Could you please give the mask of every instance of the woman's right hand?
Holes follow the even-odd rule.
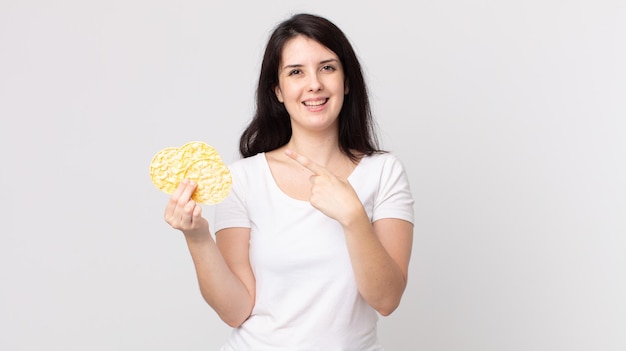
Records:
[[[190,198],[198,185],[196,183],[185,179],[180,184],[176,190],[171,196],[166,207],[164,216],[166,221],[172,228],[180,230],[188,237],[193,237],[200,238],[207,235],[210,236],[208,221],[202,217],[202,207]]]

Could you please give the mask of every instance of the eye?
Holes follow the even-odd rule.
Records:
[[[326,65],[322,67],[322,70],[325,71],[329,71],[331,72],[336,70],[336,68],[332,65]]]
[[[301,73],[301,70],[299,69],[291,69],[293,70],[289,71],[288,75],[290,76],[297,75]]]

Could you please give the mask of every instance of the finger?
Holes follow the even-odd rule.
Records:
[[[173,216],[175,210],[178,205],[179,199],[186,188],[188,184],[188,180],[184,179],[186,180],[182,180],[176,189],[172,194],[168,202],[165,211],[165,215],[167,221]]]
[[[185,184],[184,185],[178,198],[178,204],[180,205],[184,205],[189,202],[190,199],[197,186],[198,185],[194,182],[187,179],[186,179],[181,182]]]
[[[195,222],[201,217],[202,213],[202,207],[197,205],[196,205],[193,211],[192,218],[192,222]]]
[[[165,218],[168,223],[174,221],[172,220],[180,215],[177,215],[178,209],[183,208],[190,200],[191,195],[196,188],[196,184],[185,179],[179,183],[179,185],[168,201],[165,212]]]
[[[194,214],[196,213],[196,209],[200,206],[196,206],[196,205],[195,201],[191,200],[190,199],[183,209],[181,216],[181,222],[184,224],[191,224],[193,220]]]
[[[182,193],[187,186],[189,182],[189,180],[187,179],[183,179],[179,184],[173,194],[172,192],[172,197],[173,197],[177,198],[181,196]]]
[[[326,174],[326,169],[322,166],[318,164],[304,156],[299,154],[292,150],[287,149],[285,152],[286,155],[291,158],[298,162],[298,163],[312,172],[316,175],[321,175]]]

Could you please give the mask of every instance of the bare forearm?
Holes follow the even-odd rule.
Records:
[[[253,305],[253,300],[247,288],[235,274],[231,271],[218,248],[216,242],[209,236],[201,239],[185,237],[194,264],[202,296],[205,300],[218,314],[227,324],[233,327],[237,327],[247,319],[251,312]]]
[[[406,285],[406,277],[398,265],[385,249],[376,235],[373,226],[364,212],[354,217],[353,221],[343,226],[347,245],[359,290],[365,300],[382,315],[388,315],[394,311],[399,304]]]

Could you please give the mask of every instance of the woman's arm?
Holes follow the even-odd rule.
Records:
[[[201,215],[202,208],[191,199],[191,195],[196,188],[196,184],[185,179],[171,197],[165,210],[165,220],[174,228],[183,232],[194,264],[202,296],[205,300],[229,326],[236,327],[242,324],[249,316],[254,305],[255,283],[248,259],[249,241],[249,228],[233,228],[225,229],[219,232],[219,243],[213,240],[208,223]]]
[[[389,315],[398,307],[407,284],[408,268],[412,249],[413,223],[398,219],[381,219],[371,224],[363,210],[363,215],[355,217],[353,221],[343,225],[347,245],[359,291],[365,300],[382,315]]]

